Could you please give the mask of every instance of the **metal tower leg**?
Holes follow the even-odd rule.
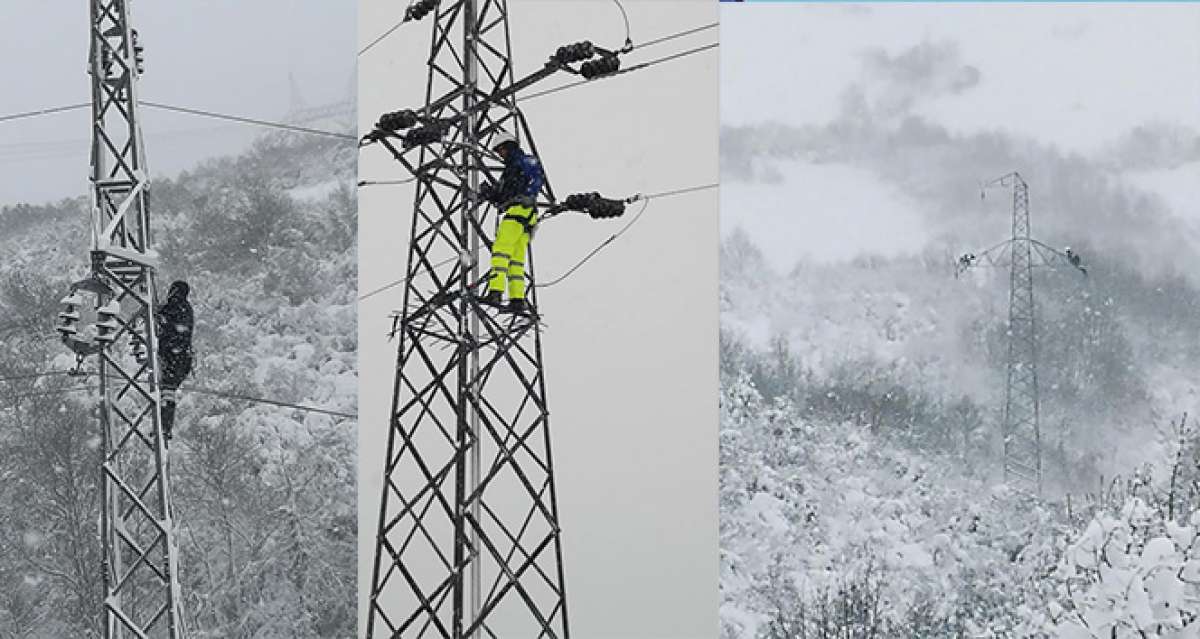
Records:
[[[183,638],[177,549],[172,522],[166,453],[162,436],[154,312],[156,298],[147,195],[147,171],[139,120],[138,83],[142,62],[141,49],[129,17],[129,0],[91,0],[90,5],[90,70],[92,89],[92,281],[98,285],[100,305],[116,302],[112,338],[98,351],[101,398],[99,409],[103,444],[101,538],[103,543],[104,635],[107,639],[155,637],[173,639]]]

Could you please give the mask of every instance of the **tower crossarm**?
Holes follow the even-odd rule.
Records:
[[[1035,239],[1029,238],[1031,262],[1031,268],[1073,268],[1086,277],[1088,271],[1079,254],[1068,249],[1060,250]],[[975,268],[1012,268],[1012,248],[1014,240],[1009,239],[976,253],[965,253],[959,257],[956,263],[956,277],[967,270]]]
[[[619,72],[619,54],[625,51],[614,51],[596,46],[588,40],[576,43],[560,46],[541,68],[509,84],[496,83],[490,92],[478,85],[457,87],[418,110],[408,109],[385,113],[380,117],[373,130],[362,138],[362,145],[393,138],[403,140],[405,150],[423,145],[437,133],[446,131],[452,123],[437,115],[469,95],[473,105],[458,110],[453,117],[462,120],[496,107],[507,107],[517,94],[560,72],[565,72],[590,79]],[[493,132],[485,127],[480,129],[481,136]],[[577,69],[572,63],[582,63]],[[499,73],[504,75],[506,69]]]

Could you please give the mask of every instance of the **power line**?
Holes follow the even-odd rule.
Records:
[[[33,392],[20,394],[8,397],[0,396],[0,399],[16,402],[26,399],[54,396],[76,392],[97,390],[98,386],[82,386],[75,387]],[[8,406],[8,408],[15,408],[15,406]]]
[[[274,400],[218,391],[210,389],[193,387],[185,387],[184,392],[192,392],[231,399],[235,399],[295,409],[310,412],[324,414],[352,419],[357,419],[357,415],[309,406]]]
[[[251,396],[188,386],[183,391],[253,402],[291,408],[308,412],[321,413],[341,417],[356,419],[358,415],[310,406]],[[77,375],[85,377],[95,375],[95,371],[83,371],[79,373],[63,370],[57,370],[0,378],[0,382],[24,380],[60,375]],[[64,389],[55,389],[19,395],[15,399],[52,395],[62,393],[75,392],[98,388],[93,386],[83,386]]]
[[[719,47],[719,42],[706,45],[642,63],[620,70],[614,73],[598,76],[592,79],[581,80],[538,92],[517,97],[519,101],[526,101],[599,80],[613,77],[640,70]]]
[[[385,39],[403,25],[410,21],[407,16],[404,19],[394,25],[358,52],[358,56],[362,56],[372,48]]]
[[[361,301],[406,282],[411,278],[405,277],[382,286],[360,296],[357,300]],[[460,259],[457,255],[432,265],[430,269],[447,264],[455,260]]]
[[[24,374],[0,378],[0,382],[4,382],[28,380],[60,375],[69,375],[73,371],[61,370]]]
[[[624,24],[626,37],[625,38],[625,43],[627,47],[632,47],[632,41],[630,23],[628,15],[622,3],[618,0],[613,0],[621,13]]]
[[[280,123],[190,108],[173,106],[155,102],[143,101],[142,104],[149,107],[175,112],[201,116],[279,129],[350,140],[357,140],[357,136],[323,130]]]
[[[533,288],[546,288],[552,286],[561,282],[574,273],[598,253],[631,228],[642,216],[647,210],[650,200],[649,198],[644,198],[641,210],[624,226],[601,243],[585,256],[577,263],[562,275],[546,283],[535,283]]]
[[[614,1],[621,13],[626,35],[625,42],[630,46],[630,50],[637,48],[643,48],[705,29],[715,27],[719,23],[714,23],[683,32],[662,37],[641,44],[633,45],[629,18],[625,8],[619,0]],[[412,19],[407,16],[392,26],[365,46],[358,52],[358,56],[362,56],[397,30]]]
[[[625,201],[629,202],[641,200],[643,204],[642,208],[628,223],[597,246],[582,259],[562,275],[545,283],[534,283],[535,288],[546,288],[562,282],[589,261],[597,254],[631,229],[647,210],[650,200],[675,196],[719,187],[719,183],[712,183],[708,184],[682,188],[650,194],[638,194]]]
[[[642,43],[634,45],[634,49],[641,49],[649,47],[709,29],[714,28],[719,26],[719,22],[714,22],[683,31],[661,37]]]
[[[420,179],[416,176],[404,179],[384,180],[361,180],[356,184],[360,187],[366,186],[389,185],[401,185],[410,183]]]
[[[702,190],[717,188],[720,186],[720,182],[716,182],[692,187],[688,187],[650,194],[639,195],[637,199],[652,199],[670,197]]]
[[[271,121],[239,116],[148,101],[143,101],[142,104],[148,107],[169,111],[212,118],[253,125],[350,140],[358,140],[355,136],[347,134]],[[0,116],[0,122],[4,122],[65,112],[90,107],[91,103],[67,105],[32,111]]]
[[[581,80],[524,96],[517,99],[525,101],[585,84],[593,81],[639,70],[705,51],[719,46],[719,42],[710,44],[635,65],[612,74],[601,76],[588,80]],[[361,180],[357,186],[402,185],[416,181],[419,177],[413,176],[405,179],[387,180]],[[644,47],[714,27],[720,23],[712,23],[660,38],[639,46]],[[402,280],[392,285],[402,283]]]
[[[4,122],[45,115],[60,113],[90,107],[92,103],[81,103],[25,112],[12,114],[4,116],[0,116],[0,122]]]
[[[634,196],[633,201],[647,201],[659,198],[665,198],[718,187],[720,183],[711,183],[649,194],[641,194]],[[632,225],[645,211],[645,206],[632,221],[608,239],[586,256],[583,261],[578,264],[566,274],[546,284],[538,286],[550,286],[576,270],[602,249],[627,231]],[[410,278],[406,276],[372,290],[359,296],[358,300],[362,301],[378,294],[407,282]],[[430,268],[435,268],[460,258],[456,255],[440,262],[433,264]]]

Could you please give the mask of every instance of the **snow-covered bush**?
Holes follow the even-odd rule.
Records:
[[[171,456],[173,502],[181,547],[181,576],[190,636],[200,639],[307,639],[354,636],[356,575],[355,421],[193,392],[200,389],[296,402],[353,414],[357,404],[354,144],[272,135],[240,157],[214,160],[172,179],[155,179],[151,185],[156,250],[162,255],[159,286],[179,277],[191,281],[196,314],[195,369],[183,387]],[[102,596],[98,534],[98,434],[91,393],[60,391],[88,384],[61,375],[0,384],[0,638],[101,637],[98,618]],[[0,219],[11,232],[0,236],[0,378],[64,368],[74,363],[54,338],[53,322],[68,284],[86,270],[85,197],[43,206],[13,206],[0,209]]]
[[[1066,549],[1059,568],[1063,583],[1055,600],[1049,606],[1058,639],[1117,639],[1151,637],[1200,638],[1200,545],[1197,531],[1200,526],[1200,511],[1193,512],[1183,525],[1164,517],[1165,513],[1138,497],[1130,497],[1117,512],[1105,511],[1097,513]]]

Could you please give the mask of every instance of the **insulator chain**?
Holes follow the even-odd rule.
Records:
[[[380,117],[376,125],[377,129],[385,131],[396,131],[413,127],[419,123],[419,117],[416,112],[410,109],[404,109],[402,110],[385,113]]]
[[[145,69],[144,46],[139,43],[138,33],[137,30],[132,30],[132,42],[135,55],[135,62],[137,73],[140,75],[144,74]]]
[[[406,133],[403,138],[403,147],[408,148],[431,144],[442,139],[448,128],[448,124],[441,121],[435,121],[420,127],[415,128]]]
[[[412,4],[406,9],[405,16],[405,21],[416,21],[422,19],[437,7],[439,0],[419,0]]]
[[[567,64],[587,60],[596,54],[596,49],[590,41],[583,41],[577,43],[561,46],[557,50],[553,58],[554,61],[562,64]]]
[[[582,64],[580,68],[580,72],[583,77],[589,80],[605,75],[616,73],[620,68],[620,59],[615,55],[606,55],[594,60],[590,60]]]
[[[560,210],[570,210],[583,212],[595,219],[602,219],[619,217],[625,213],[626,201],[604,198],[597,192],[570,194],[556,208]]]
[[[134,68],[139,76],[144,74],[145,70],[144,46],[140,44],[137,29],[131,30],[132,38],[132,47],[134,54]],[[106,75],[112,76],[113,55],[108,48],[104,48],[100,51],[101,67]],[[115,35],[111,32],[104,34],[107,36]]]

